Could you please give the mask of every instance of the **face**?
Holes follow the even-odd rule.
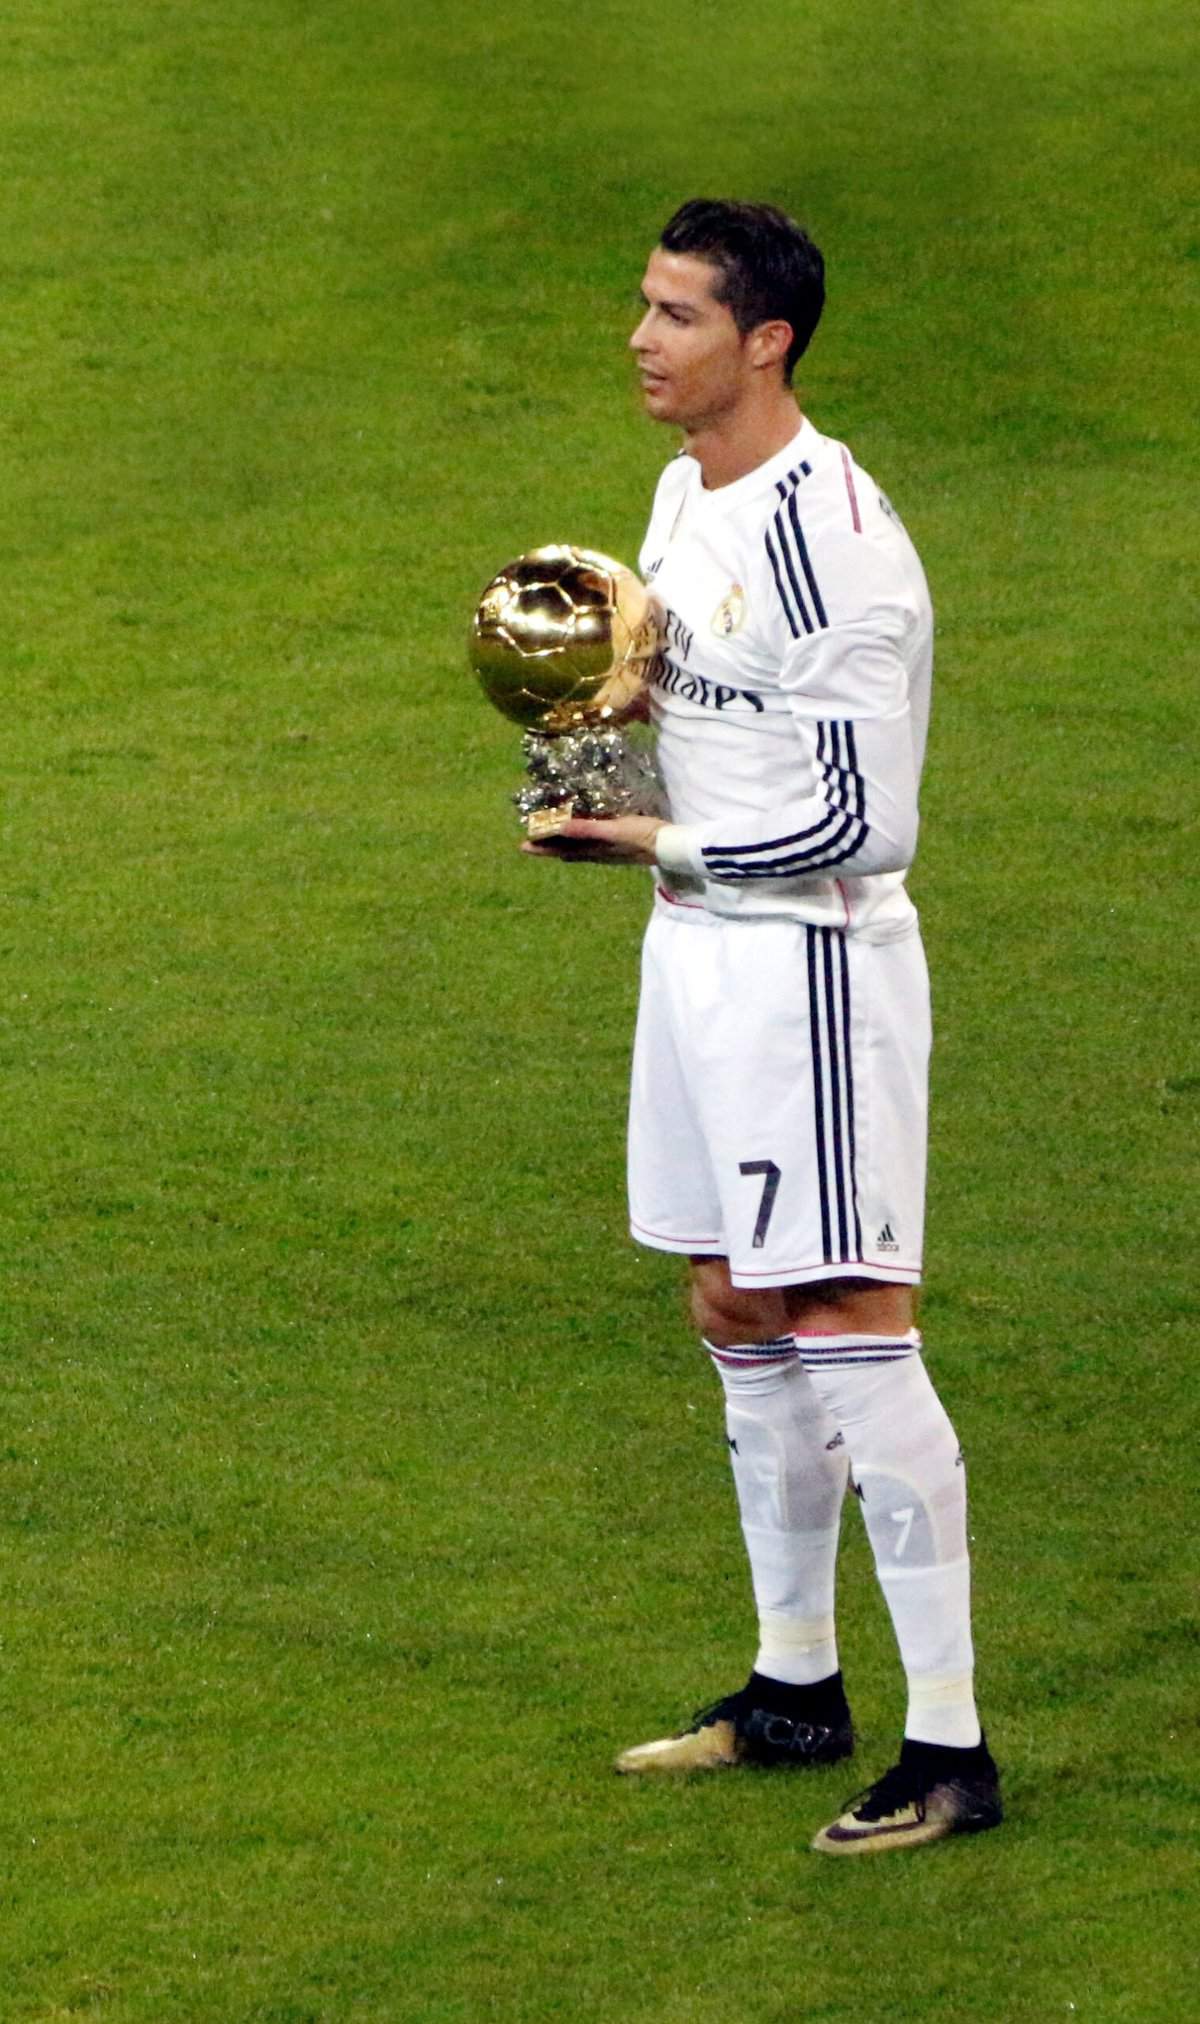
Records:
[[[629,342],[638,363],[646,412],[657,420],[673,423],[692,433],[719,422],[736,409],[753,379],[752,332],[742,336],[728,307],[716,300],[713,292],[721,277],[713,263],[695,255],[670,253],[659,247],[650,256],[642,286],[645,311]]]

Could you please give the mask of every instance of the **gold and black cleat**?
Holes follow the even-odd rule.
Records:
[[[686,1773],[748,1766],[806,1768],[829,1765],[848,1757],[853,1749],[853,1729],[839,1673],[813,1687],[792,1687],[752,1674],[745,1687],[698,1712],[685,1732],[630,1748],[619,1755],[614,1766],[619,1773]]]
[[[954,1834],[979,1832],[999,1825],[1003,1817],[997,1768],[983,1738],[974,1749],[954,1749],[904,1739],[899,1762],[849,1805],[846,1811],[815,1837],[810,1846],[817,1852],[835,1855],[869,1853],[922,1846]]]

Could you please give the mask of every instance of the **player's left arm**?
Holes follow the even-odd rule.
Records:
[[[782,631],[782,611],[778,612],[780,685],[789,706],[795,738],[792,761],[775,780],[766,780],[760,809],[703,825],[683,825],[642,817],[572,820],[552,837],[522,846],[530,854],[582,861],[655,863],[668,872],[733,884],[767,879],[866,875],[907,869],[915,853],[918,823],[918,766],[910,710],[909,671],[915,637],[929,619],[924,587],[899,560],[860,536],[843,532],[813,545],[813,561],[825,595],[808,601],[803,630],[792,615],[790,635]]]
[[[795,737],[792,760],[766,784],[761,808],[701,825],[668,826],[655,838],[657,861],[667,870],[731,884],[765,879],[867,875],[906,869],[916,852],[918,768],[910,710],[909,667],[924,617],[920,592],[906,580],[902,567],[866,541],[849,535],[814,552],[826,596],[808,608],[820,617],[784,643],[780,659],[780,685],[789,705]]]

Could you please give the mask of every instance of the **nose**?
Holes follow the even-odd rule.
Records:
[[[645,351],[649,345],[649,339],[647,333],[647,327],[650,317],[650,313],[648,309],[643,315],[629,339],[629,347],[636,352]]]

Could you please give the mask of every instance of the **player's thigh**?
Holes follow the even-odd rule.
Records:
[[[692,1081],[721,1203],[721,1220],[733,1283],[747,1287],[798,1285],[844,1276],[912,1284],[919,1280],[923,1219],[928,1000],[923,958],[916,932],[896,945],[866,946],[831,930],[786,921],[754,923],[725,923],[722,988],[691,1034]]]
[[[656,911],[649,924],[643,950],[641,985],[633,1054],[628,1133],[628,1181],[631,1230],[638,1242],[685,1255],[721,1252],[723,1245],[720,1202],[687,1058],[686,1008],[701,989],[709,931],[704,926],[685,926]]]
[[[931,1041],[929,983],[921,937],[915,929],[895,941],[878,944],[848,942],[845,953],[847,981],[852,1009],[852,1048],[856,1100],[854,1178],[864,1266],[872,1275],[912,1285],[920,1280],[923,1250],[928,1128],[928,1077]]]
[[[720,987],[711,1004],[694,1010],[690,1047],[693,1082],[720,1199],[722,1227],[733,1282],[746,1288],[780,1286],[830,1266],[837,1253],[822,1233],[821,1202],[827,1179],[817,1171],[813,1067],[813,1018],[808,979],[809,929],[792,921],[730,921],[722,924],[723,959]]]

